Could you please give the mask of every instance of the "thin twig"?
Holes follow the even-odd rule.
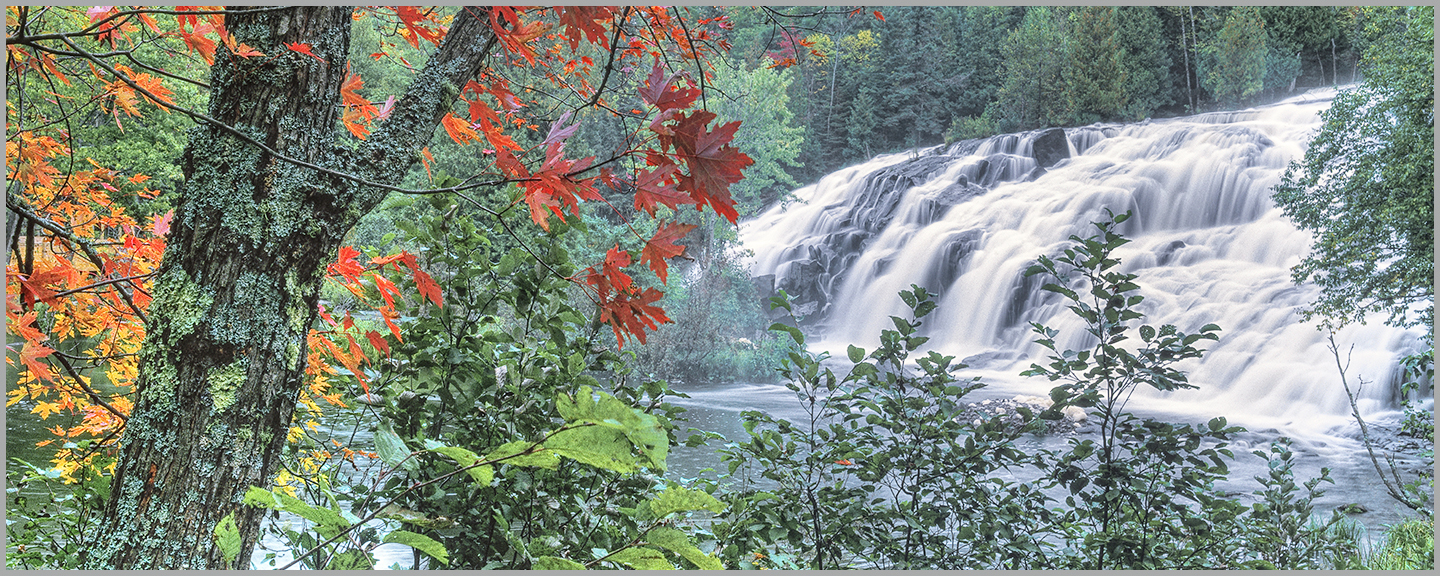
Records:
[[[1333,330],[1328,336],[1328,347],[1334,356],[1337,368],[1352,411],[1352,415],[1359,425],[1363,442],[1369,457],[1388,494],[1392,497],[1413,510],[1421,510],[1423,503],[1416,502],[1404,495],[1402,489],[1404,483],[1400,481],[1393,459],[1393,455],[1386,455],[1389,463],[1391,475],[1395,480],[1394,484],[1387,477],[1376,456],[1366,422],[1362,419],[1357,402],[1356,395],[1350,388],[1346,374],[1349,365],[1347,353],[1347,361],[1342,365],[1340,354],[1335,340]],[[1360,379],[1357,386],[1363,387],[1364,381]],[[1353,353],[1353,344],[1351,349]]]

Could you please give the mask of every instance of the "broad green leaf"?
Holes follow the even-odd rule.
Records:
[[[608,394],[594,393],[590,386],[582,386],[574,398],[562,393],[557,398],[557,410],[570,423],[587,423],[621,432],[625,438],[646,461],[646,465],[658,471],[665,471],[670,439],[656,417],[634,408]],[[584,449],[574,441],[585,435],[576,432],[590,426],[558,432],[546,441],[546,447],[565,455],[558,447],[563,445],[566,450]],[[612,455],[614,447],[606,445],[599,451],[607,456]],[[600,435],[595,439],[606,442],[611,440],[610,436]],[[578,460],[585,461],[583,457],[570,456]]]
[[[250,486],[247,490],[243,498],[244,504],[275,510],[281,509],[281,504],[276,497],[274,493],[268,490],[254,486]]]
[[[485,460],[517,466],[538,467],[552,470],[558,467],[559,459],[556,454],[542,447],[536,448],[534,452],[526,454],[527,451],[534,447],[534,443],[527,441],[514,441],[502,445],[485,456]]]
[[[444,564],[449,565],[448,553],[444,546],[439,542],[427,536],[403,530],[395,530],[386,535],[382,542],[389,543],[396,543],[411,547],[428,555]]]
[[[276,493],[283,505],[281,510],[289,512],[316,523],[318,528],[325,527],[347,527],[351,523],[332,510],[315,507],[287,494]]]
[[[418,462],[409,458],[410,452],[402,440],[393,430],[389,422],[381,422],[374,436],[377,452],[383,462],[392,467],[402,467],[406,470],[413,472],[418,471]]]
[[[723,564],[718,558],[706,554],[697,548],[683,532],[669,527],[658,527],[646,534],[646,539],[652,544],[662,547],[679,555],[701,569],[706,570],[724,570]]]
[[[664,556],[661,552],[653,549],[641,547],[631,547],[620,551],[610,556],[607,560],[621,564],[639,570],[674,570],[675,568]]]
[[[477,455],[466,449],[458,447],[440,446],[429,450],[452,458],[463,468],[467,468],[466,472],[481,486],[488,486],[493,481],[494,473],[492,466],[487,465],[472,467],[479,459]]]
[[[335,511],[323,508],[318,508],[287,494],[266,490],[252,486],[247,491],[242,502],[250,505],[292,513],[317,524],[317,528],[342,528],[352,524]],[[328,532],[334,534],[334,530],[319,530],[323,533]]]
[[[556,454],[567,457],[592,466],[624,473],[633,472],[637,466],[635,458],[631,453],[633,447],[622,431],[597,425],[589,425],[563,430],[554,434],[545,442],[545,446]]]
[[[852,363],[859,363],[864,357],[864,349],[850,344],[847,349],[847,354]]]
[[[456,522],[446,517],[431,518],[417,511],[404,508],[394,504],[390,504],[377,514],[377,518],[396,520],[424,528],[438,529],[454,526]]]
[[[227,564],[233,563],[240,553],[241,545],[241,538],[234,520],[234,511],[223,517],[214,530],[214,539]]]
[[[798,328],[777,322],[771,325],[768,329],[770,331],[782,331],[788,333],[794,342],[803,345],[805,340],[803,333]]]
[[[585,565],[571,560],[550,556],[537,557],[532,565],[532,570],[586,570]]]
[[[724,511],[725,505],[708,493],[698,490],[691,490],[675,484],[671,484],[650,500],[650,506],[657,519],[672,513],[699,510],[708,510],[717,514]]]

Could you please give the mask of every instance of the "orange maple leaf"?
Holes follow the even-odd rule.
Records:
[[[452,113],[448,113],[442,118],[441,122],[447,133],[455,142],[461,145],[466,145],[471,142],[479,140],[480,136],[472,126],[456,116]]]
[[[285,47],[295,52],[312,57],[322,63],[326,63],[326,61],[313,53],[311,44],[306,43],[292,42],[290,43],[284,43]]]

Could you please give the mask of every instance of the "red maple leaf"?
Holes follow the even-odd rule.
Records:
[[[670,141],[688,168],[689,174],[681,178],[679,189],[688,192],[698,204],[707,204],[733,224],[739,217],[734,207],[734,202],[729,193],[729,186],[743,178],[742,170],[752,164],[753,160],[730,144],[740,123],[736,121],[718,126],[712,131],[706,127],[717,116],[713,113],[701,110],[680,118],[674,128],[673,137],[661,139]]]
[[[692,230],[696,228],[695,224],[671,223],[659,228],[656,233],[645,245],[642,249],[640,263],[647,263],[656,274],[662,283],[667,283],[668,267],[666,259],[683,255],[686,247],[674,244]]]
[[[48,366],[39,360],[53,353],[53,349],[27,341],[23,345],[19,355],[21,361],[34,377],[48,381],[54,381],[54,376]]]
[[[439,286],[428,273],[424,271],[417,265],[411,265],[413,279],[420,294],[433,303],[438,307],[443,307],[441,290]]]
[[[339,275],[345,278],[348,282],[353,283],[358,282],[359,275],[365,270],[355,259],[361,254],[356,250],[349,246],[341,247],[337,261],[329,264],[327,268],[329,273]]]
[[[616,336],[618,346],[623,347],[624,342],[623,335],[628,334],[639,340],[642,344],[646,342],[646,329],[653,330],[658,329],[659,324],[672,322],[659,307],[652,305],[664,295],[654,288],[648,288],[633,297],[629,294],[617,296],[613,301],[601,305],[601,320],[610,324]]]
[[[650,130],[663,135],[668,135],[670,130],[661,123],[679,117],[680,111],[691,107],[702,91],[692,85],[683,88],[673,85],[681,73],[673,74],[664,78],[658,59],[644,85],[638,90],[643,101],[658,108],[659,112],[650,124]]]
[[[471,142],[479,139],[479,135],[471,125],[465,122],[452,113],[448,113],[442,118],[441,123],[450,137],[458,144],[465,145]]]
[[[573,215],[579,216],[579,200],[600,200],[601,196],[593,185],[593,180],[573,180],[570,175],[586,169],[595,158],[589,157],[579,160],[568,160],[563,156],[564,142],[556,142],[546,146],[547,158],[542,167],[523,183],[525,199],[531,210],[532,219],[548,232],[548,214],[552,213],[564,220],[563,211],[569,209]]]
[[[174,213],[175,211],[171,210],[162,215],[156,215],[152,217],[151,233],[155,236],[164,236],[170,231]]]
[[[613,8],[602,6],[569,6],[554,8],[559,15],[559,24],[565,28],[564,34],[570,45],[572,52],[577,50],[583,35],[584,40],[607,50],[609,46],[604,23],[613,19]]]
[[[636,181],[636,191],[634,203],[636,209],[645,211],[653,218],[658,205],[664,205],[672,209],[676,208],[681,205],[694,204],[694,200],[685,194],[678,191],[672,181],[673,177],[678,169],[678,165],[671,163],[665,163],[650,172],[641,172]]]
[[[378,111],[372,102],[362,96],[357,92],[364,87],[364,82],[359,75],[352,72],[347,61],[346,70],[346,77],[341,88],[342,104],[359,110],[367,121],[378,116]]]
[[[58,264],[48,268],[36,270],[26,278],[20,281],[22,297],[27,306],[32,306],[38,301],[47,303],[53,301],[56,293],[51,288],[65,286],[67,282],[73,275],[75,271],[66,261],[57,258]]]
[[[391,354],[389,345],[381,335],[377,332],[372,330],[365,333],[366,337],[373,347],[377,350],[383,351],[388,358]]]

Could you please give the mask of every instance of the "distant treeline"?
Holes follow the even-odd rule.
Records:
[[[1383,8],[1292,6],[1252,7],[1177,6],[1155,7],[952,7],[897,6],[880,8],[882,20],[868,10],[858,13],[809,6],[784,8],[721,7],[731,21],[732,56],[751,69],[777,63],[794,69],[788,104],[805,133],[795,177],[804,182],[876,153],[1046,126],[1082,125],[1100,121],[1130,121],[1263,103],[1304,89],[1356,81],[1358,56],[1373,33],[1365,28]]]

